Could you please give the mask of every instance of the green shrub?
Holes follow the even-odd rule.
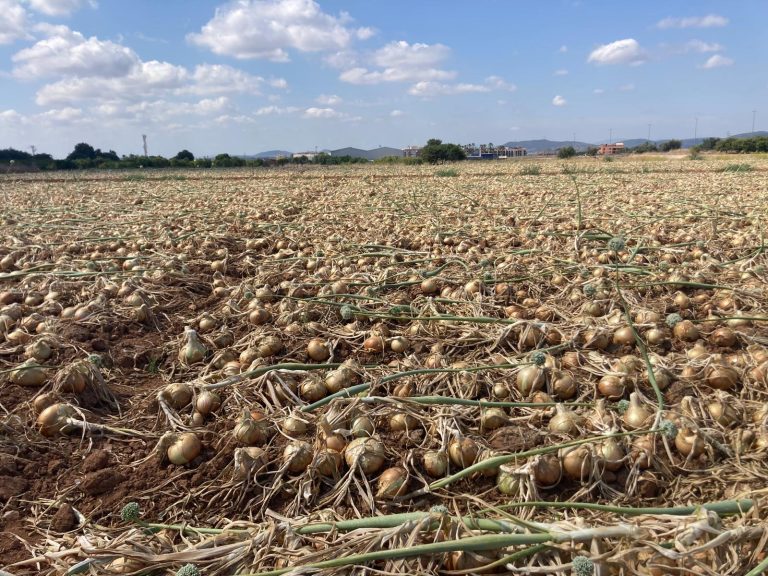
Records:
[[[459,175],[458,171],[452,168],[447,168],[445,169],[441,169],[436,172],[435,175],[439,177],[455,177]]]
[[[540,166],[533,164],[522,166],[519,172],[519,175],[528,176],[537,176],[541,174],[541,170]]]
[[[745,163],[733,163],[725,166],[720,169],[721,172],[750,172],[754,170],[754,168],[751,164]]]

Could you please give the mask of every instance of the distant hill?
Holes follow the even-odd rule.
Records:
[[[253,155],[243,156],[243,158],[250,159],[272,159],[280,157],[286,157],[290,158],[292,156],[292,152],[281,150],[269,150]]]
[[[576,151],[584,151],[593,145],[585,142],[575,141],[553,141],[546,139],[540,139],[536,140],[510,141],[503,145],[509,147],[521,147],[526,148],[529,154],[533,154],[549,152],[556,152],[558,149],[569,146],[573,146]]]

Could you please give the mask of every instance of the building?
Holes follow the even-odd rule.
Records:
[[[309,152],[301,152],[293,153],[292,156],[293,159],[304,157],[309,161],[313,161],[318,154],[318,152],[311,151]]]
[[[520,147],[496,146],[482,144],[478,146],[474,144],[469,144],[462,147],[467,155],[467,159],[474,160],[487,160],[504,159],[527,156],[527,149]]]
[[[402,150],[402,155],[407,158],[413,158],[418,157],[422,147],[413,145],[408,146]]]
[[[603,144],[599,146],[598,153],[600,155],[612,155],[621,153],[626,151],[625,146],[623,142],[619,142],[611,144]]]

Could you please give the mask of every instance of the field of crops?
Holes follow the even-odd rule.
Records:
[[[226,171],[0,175],[0,569],[2,575],[123,574],[182,575],[373,574],[762,575],[768,522],[764,507],[768,469],[768,159],[741,160],[545,161],[465,163],[449,167],[377,166]]]

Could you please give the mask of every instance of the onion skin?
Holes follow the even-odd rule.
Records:
[[[400,496],[406,493],[408,486],[408,473],[404,468],[398,467],[393,467],[385,470],[378,479],[378,488],[376,494],[376,498],[391,499]]]
[[[181,434],[171,445],[167,450],[167,456],[169,461],[173,464],[182,466],[188,464],[198,457],[202,450],[202,445],[199,439],[195,433],[190,432]]]
[[[423,457],[423,463],[425,471],[433,478],[441,478],[446,475],[448,468],[448,455],[442,451],[427,451]]]
[[[470,438],[466,438],[460,439],[453,439],[449,445],[448,452],[451,462],[455,465],[461,468],[465,468],[473,464],[477,459],[479,452],[479,447],[475,441]]]
[[[370,437],[355,438],[347,447],[344,454],[347,464],[351,469],[357,464],[366,476],[377,473],[382,467],[385,461],[384,446],[377,440]]]
[[[71,432],[75,428],[67,424],[67,418],[74,418],[77,414],[74,408],[70,404],[57,403],[49,406],[40,413],[37,419],[38,426],[42,435],[50,437]]]

